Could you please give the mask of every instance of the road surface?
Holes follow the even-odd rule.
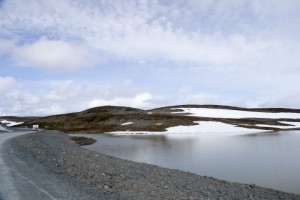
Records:
[[[10,132],[8,133],[0,133],[0,170],[1,168],[0,175],[0,183],[1,181],[0,190],[0,199],[20,199],[18,192],[15,186],[14,187],[13,175],[14,171],[12,168],[8,167],[5,161],[4,160],[4,154],[2,151],[3,149],[3,145],[8,139],[31,132]]]
[[[86,199],[87,195],[76,186],[67,183],[63,181],[57,176],[53,176],[53,173],[50,172],[37,163],[26,163],[14,155],[14,152],[7,142],[10,139],[19,136],[27,134],[33,131],[17,131],[19,132],[0,133],[0,194],[0,200],[40,200],[73,199]]]

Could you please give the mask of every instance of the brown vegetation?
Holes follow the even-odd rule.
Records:
[[[54,130],[59,130],[68,133],[100,133],[118,131],[164,131],[170,127],[182,125],[188,126],[189,125],[196,125],[195,121],[214,121],[221,122],[243,127],[261,129],[266,130],[279,131],[281,128],[267,127],[259,127],[255,125],[259,125],[290,126],[287,124],[282,123],[279,121],[299,121],[299,119],[271,119],[249,118],[234,119],[220,118],[197,117],[184,114],[172,113],[176,111],[181,111],[181,107],[200,108],[213,108],[237,110],[242,110],[262,112],[289,112],[300,113],[300,110],[296,109],[271,108],[261,109],[255,108],[251,109],[226,106],[212,105],[179,105],[181,106],[166,107],[149,110],[144,110],[126,107],[111,106],[107,106],[92,108],[81,112],[58,115],[31,119],[26,121],[22,126],[30,126],[37,123],[42,128]],[[122,125],[122,123],[133,122],[132,124]],[[291,131],[296,129],[291,126]]]

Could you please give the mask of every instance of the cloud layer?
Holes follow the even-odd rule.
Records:
[[[157,104],[157,102],[153,103],[153,102],[161,99],[161,103],[167,104],[167,99],[163,97],[156,97],[145,91],[141,91],[134,89],[130,82],[127,81],[120,85],[99,85],[95,84],[83,85],[70,80],[63,80],[61,81],[57,80],[26,82],[19,82],[11,77],[0,77],[0,96],[1,100],[0,105],[0,115],[45,115],[62,113],[83,110],[91,107],[107,105],[114,105],[129,106],[143,108],[148,108]],[[36,87],[37,84],[42,90]]]
[[[108,105],[137,107],[136,108],[148,109],[179,104],[223,104],[250,107],[286,107],[299,108],[300,93],[285,97],[279,95],[271,101],[260,97],[241,99],[239,96],[235,98],[225,98],[221,95],[217,95],[209,93],[199,93],[195,92],[190,88],[179,88],[178,91],[171,95],[165,94],[156,94],[150,91],[138,89],[138,87],[129,80],[123,82],[119,84],[100,84],[94,83],[84,84],[70,80],[52,80],[30,81],[19,81],[12,77],[0,77],[0,116],[10,115],[39,116],[71,112],[84,110],[92,107]]]
[[[140,1],[136,0],[126,1],[92,1],[88,3],[84,1],[50,1],[32,0],[24,2],[16,0],[4,2],[2,9],[0,26],[5,27],[0,33],[10,38],[14,38],[19,48],[16,52],[16,58],[33,65],[47,68],[74,69],[84,67],[84,60],[94,60],[89,57],[97,51],[99,56],[112,59],[124,59],[130,62],[141,59],[150,61],[163,59],[175,62],[191,63],[213,67],[221,65],[227,67],[233,66],[245,67],[261,65],[274,66],[278,68],[283,67],[283,63],[292,67],[300,65],[297,56],[300,51],[298,36],[292,33],[292,27],[299,31],[298,25],[300,20],[296,18],[286,23],[292,16],[297,15],[299,5],[298,1],[289,0],[282,3],[275,1],[238,1],[234,0],[226,1],[214,1],[208,0],[199,2],[194,0],[186,1]],[[74,41],[80,42],[83,46],[73,45]],[[255,63],[251,63],[254,59]]]
[[[28,65],[31,65],[35,67],[42,67],[50,69],[59,70],[67,70],[71,71],[90,66],[96,62],[96,57],[90,52],[83,47],[77,46],[63,41],[49,40],[46,38],[42,38],[37,41],[31,44],[26,44],[20,47],[16,47],[13,52],[13,55],[15,58],[24,62]]]
[[[10,0],[1,2],[0,11],[0,93],[5,100],[1,107],[11,107],[11,112],[7,108],[1,113],[27,113],[27,109],[40,108],[36,113],[42,114],[78,110],[74,105],[77,100],[83,108],[107,104],[134,106],[146,108],[169,104],[196,103],[221,103],[248,106],[273,106],[297,107],[300,91],[296,86],[300,84],[299,78],[300,72],[300,25],[300,2],[296,0],[277,1],[267,0],[205,0],[201,1],[193,0],[127,0],[98,1],[70,0],[30,0],[26,1]],[[28,73],[36,73],[39,72],[32,85]],[[133,80],[133,85],[125,87],[122,81],[128,79]],[[87,79],[98,76],[89,83]],[[87,74],[92,77],[80,77]],[[22,101],[27,102],[23,106]],[[9,98],[13,99],[10,104]]]

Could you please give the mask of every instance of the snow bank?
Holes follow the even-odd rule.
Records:
[[[215,133],[219,132],[226,133],[245,133],[262,132],[262,130],[260,129],[251,129],[240,127],[235,126],[233,125],[220,122],[205,122],[201,121],[203,122],[198,122],[197,121],[198,125],[190,126],[177,126],[169,128],[168,128],[166,132],[171,133]]]
[[[300,128],[300,122],[294,122],[280,121],[283,123],[291,125],[289,126],[281,126],[258,124],[256,125],[257,129],[250,128],[240,127],[230,124],[220,122],[208,121],[202,121],[198,123],[197,121],[198,125],[185,126],[178,126],[167,128],[167,130],[162,132],[138,131],[124,131],[110,132],[113,134],[123,135],[134,134],[194,134],[217,133],[238,134],[251,133],[264,132],[269,130],[258,129],[264,127],[269,128],[269,127],[273,128],[288,129]],[[182,113],[186,114],[190,116],[207,117],[218,118],[229,118],[233,119],[244,118],[261,118],[268,119],[266,118],[275,119],[283,118],[294,119],[300,119],[300,113],[292,113],[284,112],[278,113],[264,112],[260,112],[244,111],[223,109],[201,108],[178,108],[184,110],[180,112],[171,112],[174,113]],[[127,122],[120,125],[128,125],[134,122]],[[161,123],[157,123],[154,125],[161,125]]]
[[[231,133],[229,134],[235,133],[233,134],[239,133],[237,134],[251,133],[264,132],[264,130],[258,129],[250,129],[239,127],[233,125],[220,122],[205,122],[201,121],[203,122],[194,122],[199,124],[198,125],[186,126],[178,126],[167,128],[167,130],[162,132],[137,131],[122,131],[110,132],[110,133],[118,135],[123,135],[144,134],[159,134],[157,135],[164,134],[195,134],[216,133]]]
[[[180,112],[171,112],[174,113],[185,113],[191,116],[207,117],[218,118],[285,118],[300,119],[300,113],[290,113],[284,112],[278,113],[262,112],[242,111],[235,110],[221,109],[201,108],[178,108],[184,110]]]
[[[300,128],[300,122],[293,122],[279,121],[282,123],[288,124],[292,126],[283,126],[267,125],[261,124],[255,126],[262,127],[270,127],[274,128],[287,129],[296,128]]]
[[[23,123],[25,122],[17,122],[5,120],[2,120],[1,123],[6,124],[6,126],[10,127],[13,126],[18,125]]]
[[[122,125],[122,126],[126,125],[130,125],[134,123],[135,122],[127,122],[120,125]]]

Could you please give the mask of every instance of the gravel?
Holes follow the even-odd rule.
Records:
[[[215,179],[177,170],[163,168],[152,165],[129,161],[98,153],[81,147],[71,140],[69,136],[56,131],[43,131],[14,138],[8,141],[6,149],[14,149],[9,151],[9,155],[10,159],[14,157],[19,159],[31,166],[39,166],[48,174],[55,177],[62,183],[66,185],[71,185],[74,190],[80,191],[81,197],[75,199],[172,199],[273,199],[300,199],[300,195],[286,193],[253,185],[234,183]]]

